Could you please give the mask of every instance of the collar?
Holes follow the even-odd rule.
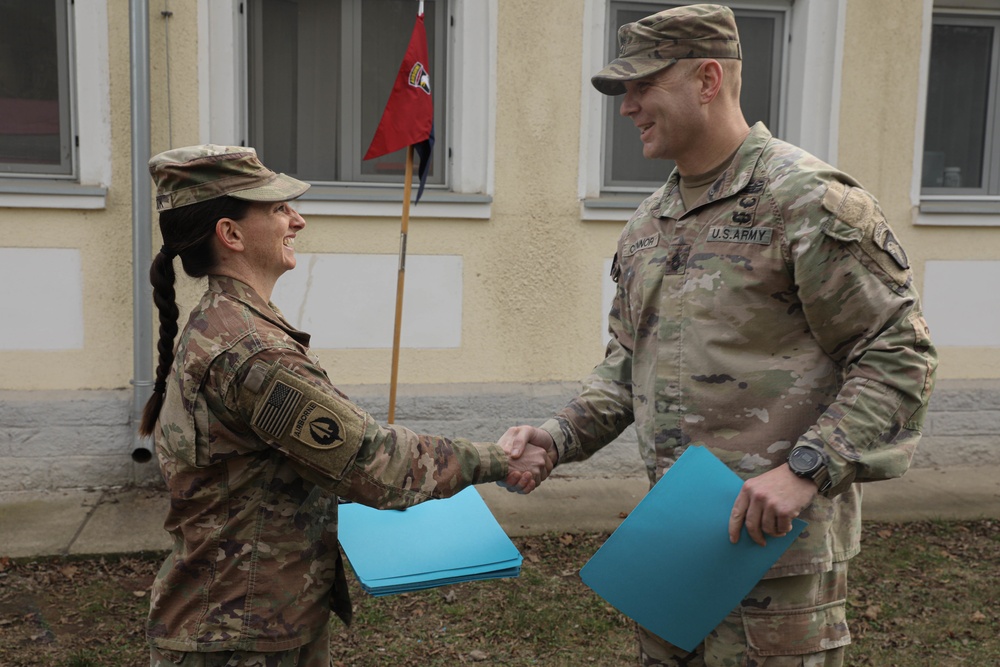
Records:
[[[220,275],[210,275],[208,279],[208,290],[213,293],[220,294],[230,299],[241,303],[264,319],[272,323],[284,331],[296,341],[307,347],[311,338],[310,334],[295,329],[287,320],[275,304],[269,301],[265,301],[252,287],[234,278]]]
[[[708,189],[698,203],[690,209],[685,208],[680,192],[680,175],[675,167],[665,185],[658,201],[651,212],[654,217],[680,219],[690,211],[706,204],[736,195],[748,185],[765,146],[772,138],[771,133],[761,121],[752,127],[750,132],[738,150],[730,164]]]

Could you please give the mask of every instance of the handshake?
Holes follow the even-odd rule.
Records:
[[[511,492],[526,494],[531,492],[547,478],[558,461],[558,454],[551,436],[547,431],[531,426],[515,426],[507,430],[497,443],[508,456],[508,474],[505,480],[496,483]]]

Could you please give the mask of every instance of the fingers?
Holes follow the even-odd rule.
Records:
[[[744,489],[738,495],[731,512],[728,529],[730,542],[734,544],[737,543],[744,524],[749,501]]]
[[[528,444],[519,458],[511,458],[508,462],[508,476],[502,485],[509,490],[521,493],[529,493],[548,477],[553,467],[553,462],[548,450]]]
[[[508,429],[501,437],[498,441],[498,445],[501,446],[511,459],[516,459],[520,458],[530,438],[532,427],[528,426],[516,426]]]

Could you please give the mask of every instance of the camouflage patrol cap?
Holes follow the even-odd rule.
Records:
[[[160,211],[182,207],[226,195],[249,201],[273,202],[295,199],[304,193],[311,185],[284,174],[271,171],[260,162],[254,148],[213,145],[209,144],[172,149],[154,156],[149,162],[149,170],[157,188],[156,209]]]
[[[606,95],[618,95],[626,92],[623,82],[637,80],[656,73],[676,63],[678,59],[693,58],[714,58],[741,59],[741,50],[737,28],[732,11],[727,7],[719,5],[702,4],[678,7],[662,11],[633,23],[623,25],[618,30],[619,56],[591,78],[592,83],[597,90]]]

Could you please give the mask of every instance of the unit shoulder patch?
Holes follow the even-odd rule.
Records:
[[[847,244],[852,253],[870,269],[877,268],[879,274],[890,278],[895,289],[901,289],[910,282],[909,261],[905,252],[873,197],[862,189],[849,186],[838,181],[831,181],[823,198],[822,206],[834,216],[822,227],[827,236]]]
[[[270,381],[258,396],[250,425],[263,437],[273,442],[289,456],[338,481],[361,447],[367,423],[365,413],[333,391],[327,392],[296,375],[279,364]]]

